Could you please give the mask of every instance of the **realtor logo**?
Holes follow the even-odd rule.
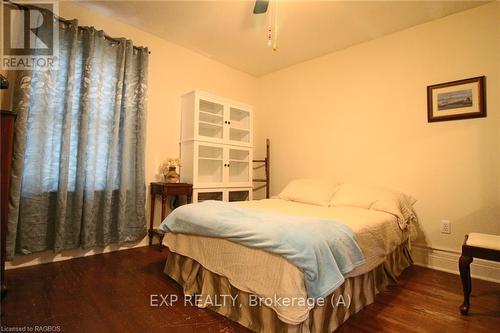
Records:
[[[1,9],[2,24],[1,25],[1,63],[0,68],[4,70],[43,70],[54,69],[56,64],[56,56],[58,53],[58,22],[57,18],[58,10],[58,2],[49,0],[41,1],[32,0],[34,1],[16,1],[19,6],[6,2],[2,2]]]

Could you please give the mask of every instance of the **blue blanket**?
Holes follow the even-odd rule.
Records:
[[[215,201],[205,201],[205,202],[181,206],[173,211],[160,225],[160,231],[188,234],[221,238],[253,248],[258,248],[284,257],[303,271],[308,297],[315,299],[326,297],[344,282],[344,275],[365,262],[364,258],[352,232],[346,225],[335,221],[308,217],[301,217],[267,212],[250,208],[240,207],[233,204]]]

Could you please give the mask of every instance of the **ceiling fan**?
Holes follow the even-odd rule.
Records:
[[[255,14],[262,14],[267,12],[269,1],[263,0],[256,0],[253,12]]]
[[[277,1],[273,1],[273,7],[271,10],[269,22],[269,26],[267,30],[267,43],[269,47],[272,47],[273,51],[277,51],[278,21],[278,13],[277,15],[278,10]],[[270,0],[256,0],[254,7],[253,14],[264,14],[267,12],[269,5]]]

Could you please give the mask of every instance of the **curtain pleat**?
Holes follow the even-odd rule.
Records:
[[[14,152],[9,211],[9,228],[7,244],[7,257],[11,259],[15,253],[31,253],[51,249],[55,251],[80,247],[85,248],[139,240],[146,235],[145,213],[145,132],[148,56],[148,49],[136,49],[130,40],[109,41],[101,30],[78,27],[77,21],[59,24],[59,53],[56,60],[57,69],[48,71],[19,71],[14,88],[14,109],[18,114],[15,131]]]

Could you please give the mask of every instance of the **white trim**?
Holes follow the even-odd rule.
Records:
[[[415,265],[426,267],[455,274],[459,274],[458,265],[458,261],[460,256],[460,252],[429,247],[421,244],[412,244],[411,254]],[[471,276],[480,279],[500,283],[500,262],[489,261],[475,258],[471,266]]]
[[[139,242],[134,244],[118,246],[120,245],[111,245],[104,248],[100,248],[89,250],[78,249],[74,250],[68,250],[55,254],[51,251],[22,256],[16,256],[13,262],[6,262],[6,268],[7,270],[72,259],[134,248],[148,246],[148,237]],[[460,256],[459,252],[428,247],[420,244],[412,244],[411,254],[415,265],[426,267],[455,274],[459,274],[458,269],[458,260]],[[500,263],[496,262],[479,259],[475,259],[471,265],[471,276],[480,279],[500,283]]]

